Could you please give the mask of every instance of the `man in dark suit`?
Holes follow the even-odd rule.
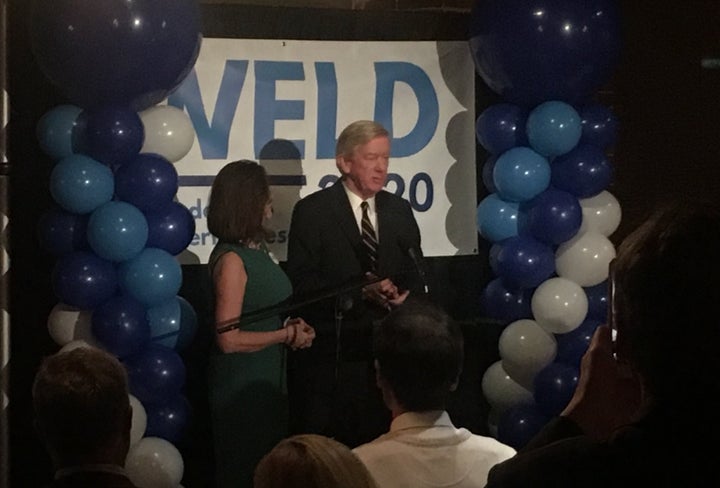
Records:
[[[372,325],[391,309],[401,305],[409,294],[421,291],[411,255],[420,255],[420,233],[409,202],[382,189],[386,183],[390,152],[389,134],[381,125],[371,121],[356,121],[343,130],[337,141],[336,161],[341,177],[334,185],[305,197],[294,206],[290,228],[286,271],[292,280],[296,297],[307,297],[365,279],[374,282],[356,290],[309,306],[300,313],[316,330],[316,339],[312,348],[292,354],[289,367],[291,427],[294,432],[312,432],[334,437],[352,447],[372,439],[387,429],[390,420],[374,381],[371,359]]]
[[[49,487],[58,488],[104,487],[109,488],[136,488],[126,475],[123,468],[129,447],[132,413],[125,369],[116,358],[100,349],[81,347],[45,358],[35,378],[32,392],[36,426],[50,455],[55,471],[54,481]]]

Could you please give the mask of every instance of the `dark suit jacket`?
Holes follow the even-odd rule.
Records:
[[[64,476],[47,486],[47,488],[137,488],[127,477],[119,474],[93,471],[78,472]]]
[[[354,280],[361,280],[368,268],[368,262],[361,240],[361,235],[341,180],[334,185],[305,197],[295,205],[290,226],[286,270],[293,284],[294,292],[297,297],[309,296],[321,290],[332,290]],[[377,274],[382,277],[388,277],[401,288],[411,289],[411,293],[421,290],[419,279],[407,251],[410,246],[420,250],[420,233],[409,203],[400,197],[382,190],[375,197],[379,237]],[[361,341],[359,334],[367,339],[372,320],[381,316],[384,312],[362,301],[359,288],[352,296],[352,308],[344,314],[343,331],[348,343],[347,353]],[[318,336],[311,350],[320,351],[333,342],[335,299],[330,299],[323,302],[309,306],[298,314],[315,327]]]

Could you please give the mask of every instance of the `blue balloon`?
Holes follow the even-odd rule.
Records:
[[[557,346],[557,350],[556,361],[570,365],[579,369],[582,357],[587,350],[596,328],[602,323],[598,320],[593,318],[586,318],[578,327],[567,333],[555,335]]]
[[[498,242],[507,238],[517,235],[518,231],[518,218],[519,204],[514,202],[507,202],[503,200],[496,194],[491,194],[484,198],[479,205],[477,209],[477,223],[479,233],[486,239],[492,242]]]
[[[111,105],[128,106],[137,111],[153,106],[161,101],[184,80],[197,59],[201,42],[199,6],[195,0],[135,0],[131,2],[108,0],[36,0],[30,13],[31,46],[39,67],[47,77],[73,103],[84,108]]]
[[[481,113],[476,122],[476,136],[481,145],[492,154],[499,154],[513,147],[526,145],[525,127],[527,119],[527,111],[515,105],[506,103],[500,103],[489,106]]]
[[[493,180],[499,195],[505,201],[522,202],[532,199],[547,188],[551,178],[551,170],[548,161],[532,149],[525,147],[516,147],[505,152],[498,158],[493,171]]]
[[[83,310],[93,309],[107,300],[115,294],[118,284],[117,273],[113,264],[89,252],[81,251],[76,251],[61,257],[56,261],[52,273],[51,280],[54,293],[62,303]]]
[[[144,211],[154,210],[161,206],[165,206],[171,203],[178,190],[178,174],[173,164],[158,154],[144,153],[139,155],[131,161],[119,167],[116,172],[116,196],[120,199],[130,203]]]
[[[121,164],[137,155],[141,149],[144,141],[144,127],[138,113],[128,108],[112,106],[102,106],[85,113],[86,121],[86,126],[83,140],[84,150],[90,157],[108,165],[114,165]]]
[[[519,235],[505,240],[500,245],[500,250],[497,256],[497,268],[498,274],[509,289],[523,289],[536,287],[551,276],[555,270],[555,256],[552,248],[528,236]]]
[[[166,440],[174,444],[180,442],[183,438],[190,420],[191,412],[191,406],[187,399],[182,395],[176,395],[159,403],[145,405],[147,420],[145,435],[147,437],[158,437]]]
[[[164,250],[173,255],[176,255],[186,249],[195,236],[195,219],[189,210],[183,204],[176,202],[172,202],[155,210],[151,210],[146,213],[146,217],[149,229],[149,234],[147,246],[159,248]]]
[[[576,235],[582,224],[582,209],[577,197],[569,193],[551,188],[550,187],[532,200],[521,205],[521,213],[527,217],[520,220],[521,231],[527,229],[531,235],[542,242],[553,245],[559,244],[568,240]]]
[[[611,181],[613,172],[612,165],[601,148],[587,144],[580,144],[570,152],[557,158],[553,161],[552,178],[552,184],[559,189],[569,192],[579,198],[588,198],[596,195],[605,190]]]
[[[114,180],[112,172],[108,167],[84,155],[76,154],[62,159],[54,167],[50,176],[50,192],[53,198],[61,207],[69,212],[80,214],[90,213],[101,205],[110,201],[113,197],[114,185]]]
[[[180,302],[176,296],[168,300],[148,309],[147,313],[147,317],[150,327],[152,341],[170,348],[175,348],[177,344],[181,326],[181,309]]]
[[[530,146],[541,155],[551,158],[568,152],[578,144],[582,134],[582,122],[580,116],[572,106],[560,101],[547,101],[534,108],[530,113],[527,120],[527,136]]]
[[[97,208],[91,215],[88,222],[87,235],[88,241],[94,252],[104,259],[117,262],[125,261],[135,256],[145,247],[148,237],[148,224],[142,212],[132,205],[121,201],[111,201]]]
[[[518,450],[525,446],[532,437],[535,436],[550,419],[550,417],[542,412],[535,404],[522,404],[510,408],[501,414],[498,424],[498,440]]]
[[[541,0],[530,2],[523,0],[477,0],[471,13],[470,46],[477,70],[489,87],[508,102],[531,107],[548,100],[559,100],[574,104],[582,102],[608,81],[618,60],[620,49],[620,13],[614,0]]]
[[[588,307],[587,318],[593,318],[603,323],[607,322],[608,302],[607,298],[608,294],[608,282],[606,280],[599,284],[591,287],[584,288],[588,302]]]
[[[143,405],[149,404],[160,403],[179,394],[186,381],[186,371],[183,361],[176,351],[161,345],[151,343],[137,353],[126,357],[121,360],[127,369],[130,391]]]
[[[44,153],[54,159],[60,159],[76,153],[74,141],[77,136],[76,131],[80,127],[79,119],[82,109],[74,105],[63,104],[55,107],[46,112],[41,118],[36,128],[36,133],[39,144]]]
[[[495,165],[497,160],[497,156],[492,155],[484,162],[482,170],[482,180],[485,187],[490,193],[496,193],[497,191],[493,179],[493,174]]]
[[[592,104],[586,106],[581,109],[580,114],[582,121],[582,130],[581,143],[590,144],[594,145],[602,149],[606,149],[614,145],[617,139],[618,123],[617,119],[613,112],[609,108],[599,104]]]
[[[182,297],[177,296],[181,309],[181,314],[180,333],[177,342],[176,349],[181,351],[187,348],[193,340],[196,334],[198,327],[198,320],[197,313],[192,305]]]
[[[145,307],[136,300],[128,296],[117,295],[111,298],[96,308],[92,314],[92,334],[106,350],[120,358],[137,353],[150,342],[150,328],[147,320]]]
[[[55,256],[60,256],[78,250],[90,250],[86,239],[86,235],[88,216],[68,212],[58,207],[53,207],[43,213],[38,222],[37,231],[40,247],[47,252]]]
[[[485,288],[481,297],[481,303],[483,312],[486,317],[509,323],[521,319],[532,318],[531,304],[532,290],[514,290],[506,287],[501,278],[496,278],[489,283]]]
[[[120,286],[123,291],[139,301],[147,307],[152,307],[164,302],[178,294],[182,281],[182,271],[180,265],[172,255],[161,249],[153,248],[145,248],[135,257],[123,263],[120,267]]]
[[[579,370],[574,366],[562,363],[552,362],[540,371],[535,377],[533,382],[534,390],[534,398],[540,411],[549,416],[557,416],[567,406],[577,386],[579,377]]]

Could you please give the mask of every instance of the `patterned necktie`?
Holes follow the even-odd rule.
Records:
[[[377,270],[377,260],[378,256],[377,249],[378,243],[376,234],[372,224],[368,215],[368,210],[369,204],[365,201],[361,202],[362,214],[362,219],[361,223],[362,233],[362,240],[368,256],[371,269],[373,272]]]

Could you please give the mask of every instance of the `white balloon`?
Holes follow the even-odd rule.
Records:
[[[131,447],[126,458],[125,467],[128,476],[132,482],[140,488],[175,488],[180,484],[184,471],[184,463],[180,453],[175,446],[166,440],[156,437],[145,437]]]
[[[163,105],[158,105],[145,110],[139,113],[144,128],[145,140],[140,152],[159,154],[171,162],[176,162],[189,153],[195,138],[195,130],[189,118],[185,112],[173,106]]]
[[[531,307],[534,318],[539,326],[548,332],[559,334],[570,332],[579,326],[586,317],[588,309],[587,295],[581,286],[574,282],[565,278],[556,277],[547,280],[540,285],[533,294],[531,301]]]
[[[578,234],[570,240],[560,245],[557,250],[555,256],[556,271],[558,276],[572,281],[583,287],[595,286],[608,278],[609,264],[616,256],[615,248],[608,238],[596,232],[588,232],[584,234]]]
[[[533,320],[521,319],[510,324],[504,329],[499,338],[499,350],[503,368],[512,379],[532,392],[532,383],[535,375],[555,358],[557,350],[557,344],[554,336],[546,331]]]
[[[61,303],[57,303],[52,309],[48,317],[47,323],[49,334],[56,344],[63,346],[74,340],[80,340],[92,345],[98,345],[92,334],[91,327],[91,319],[92,311],[88,310],[83,310]]]
[[[146,430],[147,422],[147,416],[145,408],[139,400],[131,394],[129,396],[129,401],[132,408],[132,414],[130,436],[130,446],[134,445],[143,438]]]
[[[88,348],[95,348],[96,346],[89,344],[83,340],[72,340],[59,349],[58,353],[68,352],[77,348],[83,347]]]
[[[578,234],[582,234],[586,232],[596,232],[608,237],[616,230],[620,223],[622,214],[620,204],[613,194],[607,191],[603,191],[597,195],[589,198],[579,200],[582,211],[583,219]]]
[[[501,413],[507,409],[516,405],[533,402],[533,393],[525,388],[510,377],[507,372],[503,369],[502,361],[497,361],[490,366],[485,372],[482,378],[482,390],[486,399],[492,408]]]

